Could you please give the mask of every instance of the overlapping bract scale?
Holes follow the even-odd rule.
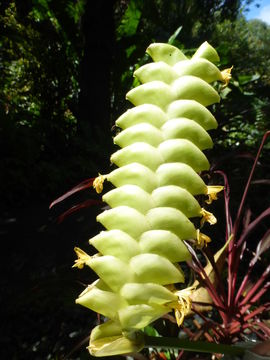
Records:
[[[100,214],[97,219],[106,229],[91,239],[90,243],[98,250],[99,255],[88,259],[85,263],[96,272],[100,279],[86,289],[77,299],[78,303],[104,315],[109,320],[93,329],[90,341],[90,353],[96,356],[112,355],[137,351],[144,345],[138,331],[161,316],[173,310],[178,302],[178,296],[173,285],[184,282],[184,275],[179,263],[191,258],[183,240],[196,240],[197,232],[191,218],[202,217],[202,210],[195,196],[207,194],[207,187],[198,173],[209,169],[209,163],[202,151],[213,146],[212,139],[206,131],[217,127],[216,120],[206,107],[220,100],[218,93],[209,82],[224,80],[222,74],[213,62],[218,61],[218,55],[208,43],[204,43],[190,59],[172,45],[155,43],[146,50],[154,61],[135,70],[135,75],[142,84],[128,92],[127,98],[135,107],[127,111],[116,121],[116,125],[123,130],[113,139],[120,149],[111,156],[111,161],[118,167],[105,177],[116,187],[102,196],[103,200],[112,208]]]

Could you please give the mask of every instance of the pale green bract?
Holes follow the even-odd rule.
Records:
[[[99,278],[80,295],[76,302],[104,316],[106,321],[92,330],[89,349],[93,356],[104,356],[129,353],[141,350],[144,345],[141,330],[155,320],[174,310],[177,322],[180,326],[190,307],[189,296],[193,290],[189,288],[178,291],[173,284],[184,283],[184,276],[179,263],[192,258],[183,240],[202,246],[211,239],[195,228],[191,218],[202,217],[201,225],[207,220],[212,224],[216,222],[215,216],[200,207],[195,195],[208,195],[210,204],[222,187],[208,187],[197,173],[209,169],[209,163],[202,151],[213,146],[212,139],[206,131],[217,127],[216,120],[206,107],[220,101],[218,93],[209,83],[220,81],[227,83],[230,76],[230,71],[221,72],[213,63],[219,60],[217,52],[205,41],[190,60],[173,45],[156,43],[149,46],[147,52],[154,61],[136,70],[134,74],[142,84],[128,92],[127,98],[135,107],[124,113],[115,123],[123,130],[113,139],[120,149],[111,156],[111,161],[118,167],[109,174],[97,177],[94,186],[99,194],[102,190],[102,184],[105,179],[113,184],[115,188],[103,195],[103,200],[112,208],[100,214],[97,219],[106,229],[89,241],[100,252],[92,257],[76,247],[78,257],[74,265],[81,268],[86,264],[95,271]]]

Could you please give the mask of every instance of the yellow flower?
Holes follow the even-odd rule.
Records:
[[[175,312],[175,316],[177,324],[179,327],[183,323],[185,316],[190,312],[192,303],[190,297],[195,288],[193,286],[186,288],[175,292],[175,293],[178,297],[178,301],[173,302],[169,305]]]
[[[212,225],[217,223],[217,219],[216,218],[212,213],[207,211],[203,208],[202,207],[201,212],[202,218],[200,222],[201,228],[206,221],[210,223]]]
[[[222,78],[224,82],[223,88],[227,86],[228,85],[230,81],[232,76],[231,75],[231,71],[233,68],[233,66],[230,68],[225,69],[221,72]]]
[[[94,257],[100,256],[97,254],[93,256],[88,255],[88,254],[79,248],[77,247],[75,247],[74,250],[78,258],[78,259],[75,260],[75,265],[74,263],[73,267],[79,267],[77,268],[81,269],[85,266],[83,265],[88,265],[88,262]]]
[[[217,193],[223,190],[224,188],[224,186],[216,185],[218,186],[207,186],[207,190],[208,200],[206,202],[207,204],[211,204],[213,200],[217,200]]]
[[[202,233],[201,233],[199,229],[197,229],[197,247],[200,248],[204,248],[202,247],[207,246],[207,244],[211,242],[211,238],[208,236]]]
[[[103,184],[106,179],[106,175],[101,175],[99,172],[99,176],[95,179],[93,183],[93,187],[99,195],[103,190]]]

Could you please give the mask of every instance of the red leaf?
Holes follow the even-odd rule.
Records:
[[[66,217],[75,212],[76,212],[81,209],[86,208],[87,208],[94,205],[98,205],[102,204],[102,202],[101,200],[97,200],[89,199],[79,204],[75,205],[68,210],[66,211],[58,217],[58,223],[61,223]]]
[[[256,227],[259,223],[267,217],[270,216],[270,207],[269,207],[260,214],[255,220],[250,223],[242,234],[237,243],[237,247],[239,248],[245,240]]]
[[[50,204],[49,209],[50,209],[58,203],[64,200],[69,197],[75,193],[90,187],[92,186],[95,179],[96,178],[90,178],[86,180],[85,180],[77,185],[61,196],[55,200]]]
[[[263,290],[262,286],[265,281],[270,274],[270,264],[265,270],[264,272],[253,287],[250,289],[244,298],[240,303],[240,306],[242,306],[248,303],[250,299],[254,296],[257,290],[262,288]],[[258,300],[257,298],[256,300]],[[259,292],[260,294],[260,291]]]
[[[245,188],[238,210],[234,226],[233,232],[235,237],[237,236],[238,230],[239,225],[243,210],[245,201],[247,196],[247,195],[250,185],[254,172],[264,145],[266,143],[265,142],[270,135],[270,130],[264,134],[264,135],[257,153],[247,182]]]
[[[250,265],[251,266],[253,267],[257,261],[260,257],[262,253],[263,253],[270,248],[270,228],[264,235],[262,239],[260,241],[257,246],[255,255],[253,259],[251,260]]]
[[[250,183],[252,184],[259,185],[263,184],[266,185],[270,185],[270,179],[261,179],[259,180],[255,180]]]

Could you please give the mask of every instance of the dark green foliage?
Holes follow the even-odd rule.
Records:
[[[80,238],[81,247],[86,247],[88,238],[93,228],[98,209],[94,207],[68,220],[61,226],[52,221],[53,213],[49,214],[47,203],[39,202],[28,206],[27,210],[12,212],[12,216],[1,216],[0,226],[2,250],[5,257],[0,266],[1,276],[1,288],[2,294],[0,302],[1,306],[1,355],[2,359],[26,360],[49,359],[60,359],[63,354],[68,355],[71,351],[75,351],[69,358],[88,359],[88,353],[86,347],[88,342],[89,328],[96,320],[95,314],[85,314],[84,310],[76,305],[74,300],[79,292],[84,289],[84,284],[94,278],[91,271],[82,273],[71,268],[74,258],[73,251],[74,239]],[[74,349],[78,343],[82,343],[78,349]]]
[[[81,32],[81,23],[86,1],[72,2],[35,1],[31,6],[20,7],[14,2],[8,4],[0,18],[1,38],[1,74],[2,80],[0,88],[1,96],[0,110],[1,124],[1,155],[3,159],[0,166],[1,180],[0,192],[5,194],[2,202],[22,204],[32,196],[38,198],[50,197],[61,189],[63,181],[71,185],[85,177],[91,172],[97,172],[93,154],[97,154],[96,164],[105,159],[105,154],[98,154],[102,136],[95,140],[96,131],[92,130],[86,134],[87,140],[81,135],[85,133],[84,123],[94,124],[97,111],[93,112],[93,105],[98,97],[93,96],[93,91],[97,90],[98,78],[93,81],[94,88],[90,88],[91,101],[87,96],[87,115],[83,110],[82,97],[88,91],[82,87],[86,69],[82,69],[81,59],[86,52],[84,48],[84,39]],[[109,138],[108,106],[109,98],[101,95],[99,99],[101,111],[105,107],[102,113],[107,130],[107,138]],[[106,79],[98,85],[106,88],[106,80],[109,95],[109,79]],[[87,71],[93,66],[95,61],[87,65]],[[84,90],[83,95],[80,90]]]
[[[221,126],[218,135],[218,139],[222,147],[234,146],[236,148],[242,146],[255,149],[259,144],[264,132],[269,129],[270,101],[270,74],[269,67],[270,55],[269,51],[270,41],[270,26],[257,20],[247,22],[242,16],[238,20],[232,23],[227,20],[217,25],[217,31],[213,36],[213,43],[218,44],[218,49],[221,56],[223,66],[234,66],[232,73],[233,77],[228,88],[223,91],[223,100],[217,114],[217,118]],[[270,147],[266,145],[266,149]]]
[[[16,8],[14,1],[5,9],[5,13],[0,17],[1,27],[1,50],[2,66],[1,73],[2,77],[1,96],[1,155],[3,159],[0,170],[2,179],[1,186],[1,193],[9,194],[6,200],[19,202],[37,193],[40,186],[45,192],[49,192],[54,188],[60,174],[55,165],[60,163],[67,155],[66,151],[74,136],[77,121],[71,109],[78,95],[78,67],[76,50],[71,42],[67,42],[66,34],[53,12],[49,10],[47,1],[39,2],[28,12],[27,16],[22,16]],[[72,28],[76,28],[75,23]]]

